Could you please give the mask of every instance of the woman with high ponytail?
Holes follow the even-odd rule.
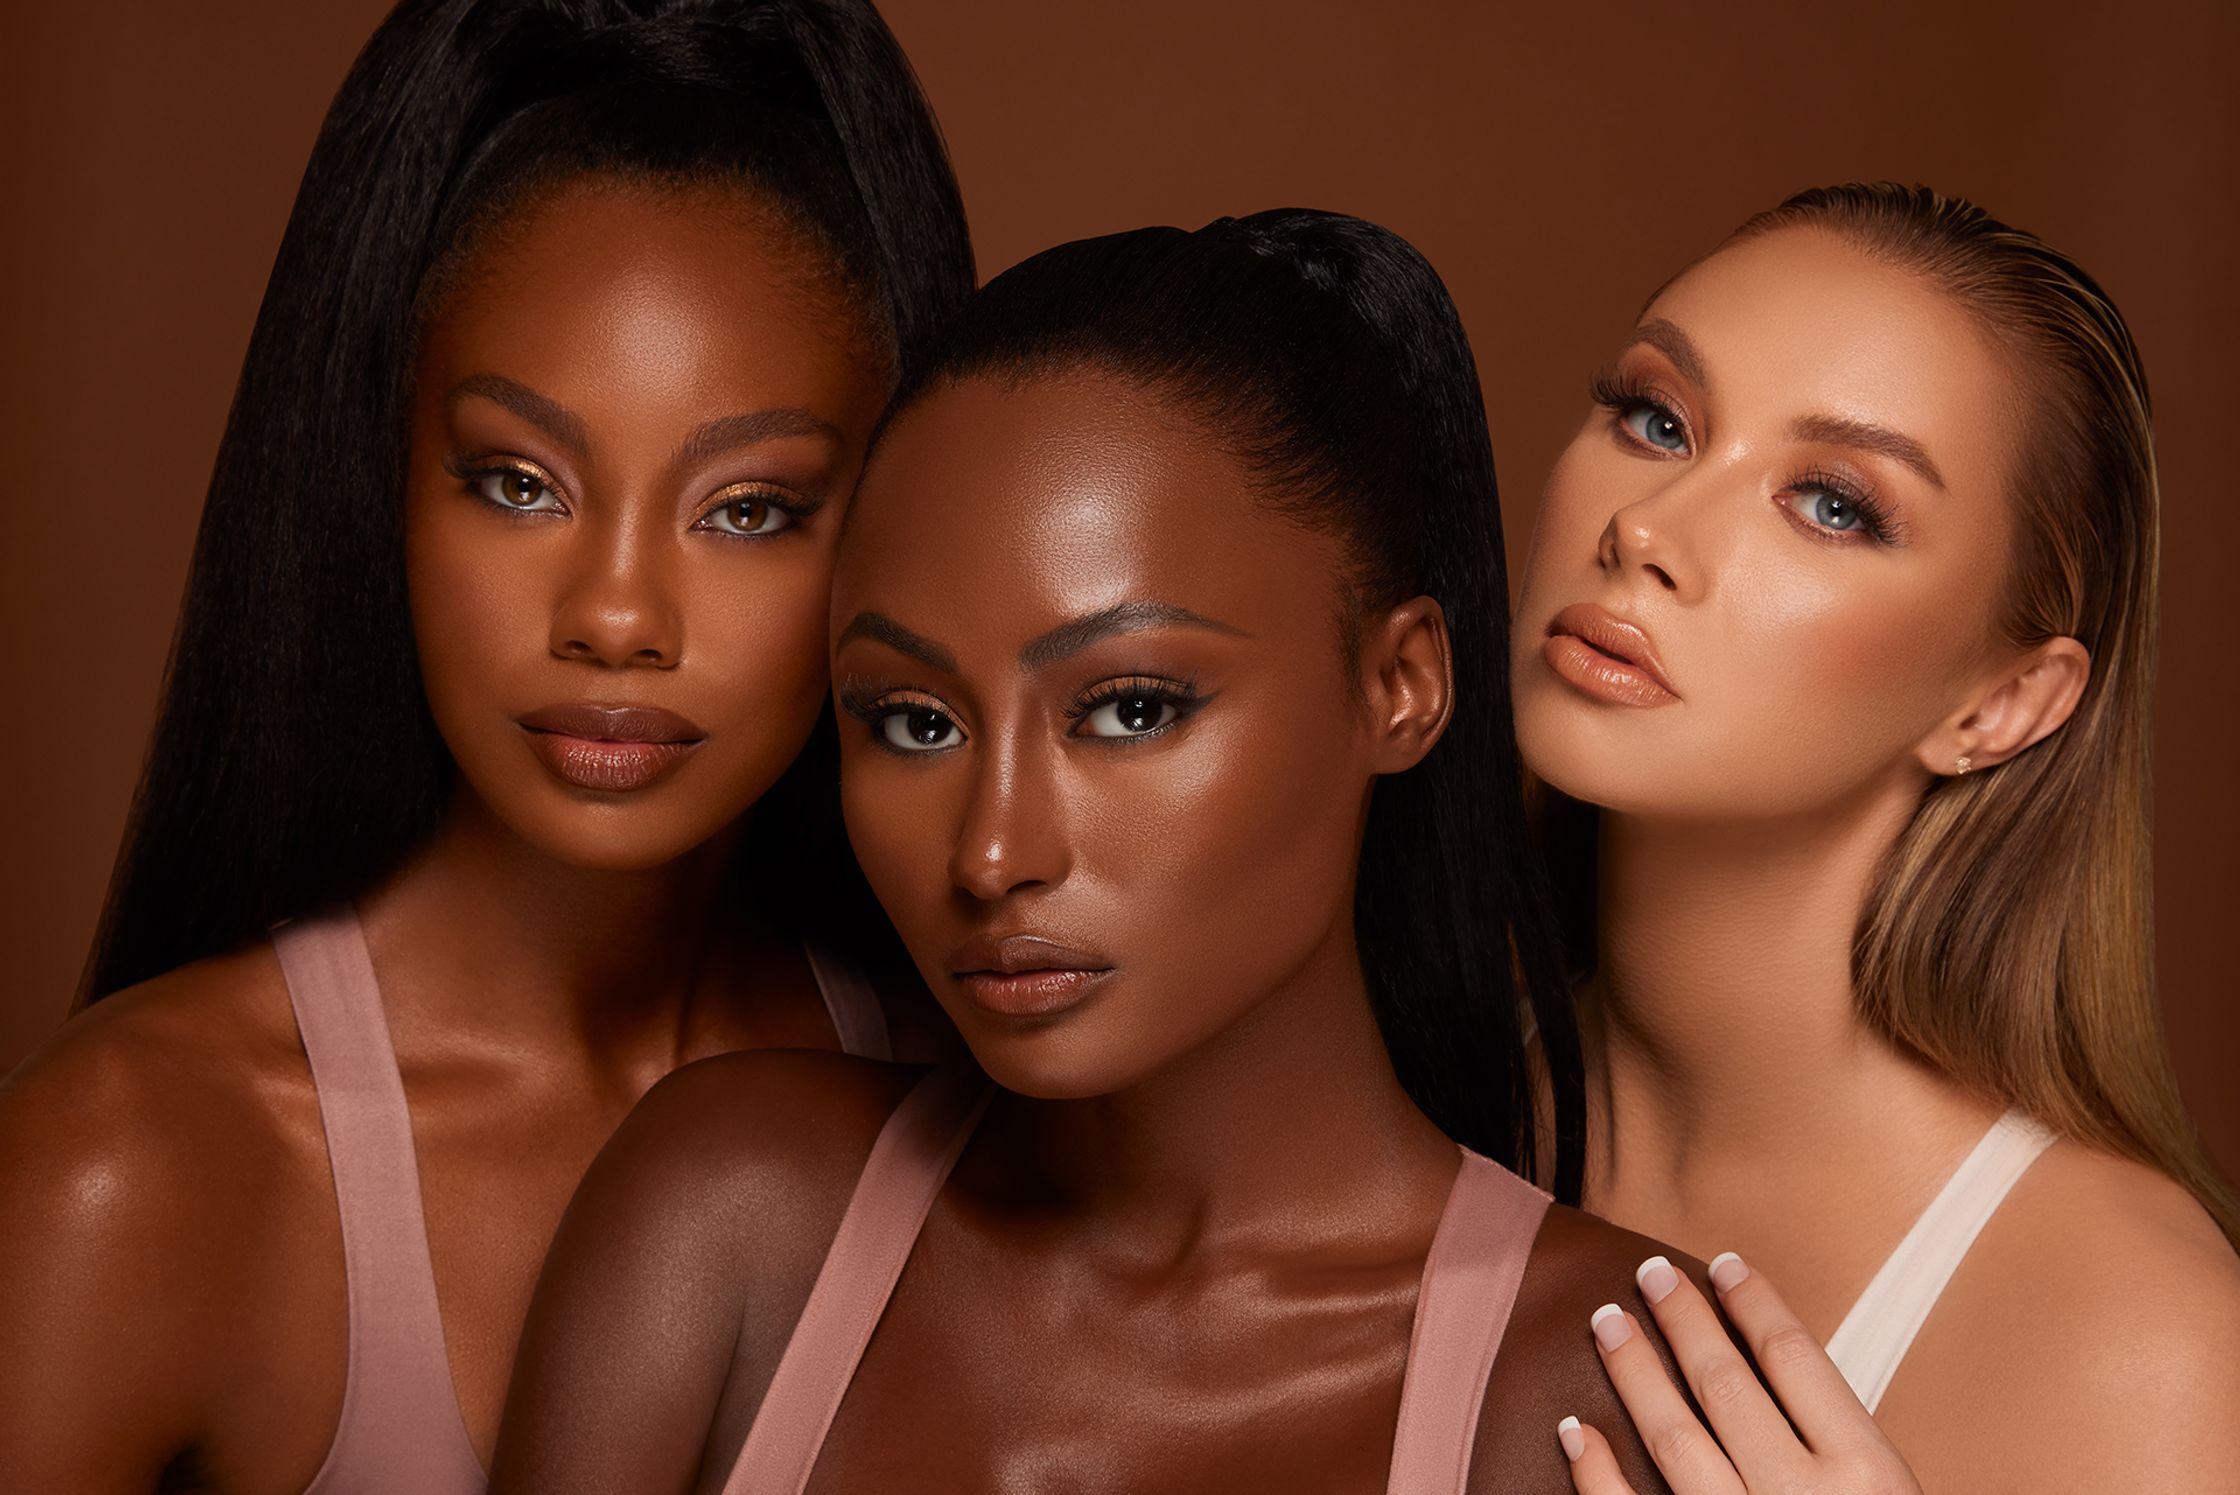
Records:
[[[844,538],[831,611],[846,820],[859,864],[979,1067],[934,1071],[830,1055],[735,1053],[682,1069],[653,1090],[586,1175],[540,1280],[492,1476],[498,1491],[994,1489],[1464,1491],[1560,1486],[1559,1416],[1611,1398],[1584,1328],[1654,1244],[1552,1202],[1528,1177],[1571,1188],[1579,1173],[1580,1057],[1525,837],[1506,693],[1505,584],[1491,454],[1468,341],[1433,269],[1396,235],[1356,219],[1300,210],[1069,243],[996,278],[885,416]],[[1553,1100],[1552,1148],[1535,1123],[1535,1073]]]
[[[680,1062],[744,1046],[946,1047],[913,980],[871,983],[886,935],[839,827],[822,637],[836,538],[877,414],[971,295],[972,253],[941,137],[898,44],[867,0],[403,0],[367,44],[326,117],[275,262],[212,477],[154,734],[74,1020],[0,1088],[1,1489],[479,1490],[535,1268],[580,1171],[639,1093]]]

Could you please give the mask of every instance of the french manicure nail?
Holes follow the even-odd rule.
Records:
[[[1750,1274],[1747,1267],[1734,1252],[1725,1252],[1716,1257],[1709,1263],[1708,1274],[1715,1288],[1723,1294],[1729,1291],[1747,1279]]]
[[[1576,1416],[1566,1416],[1558,1424],[1558,1437],[1568,1461],[1576,1462],[1583,1454],[1585,1445],[1580,1423]]]
[[[1605,1304],[1592,1315],[1591,1326],[1598,1343],[1605,1352],[1610,1352],[1624,1344],[1632,1333],[1623,1312],[1616,1304]]]
[[[1678,1285],[1678,1275],[1665,1256],[1657,1255],[1642,1262],[1636,1272],[1637,1283],[1647,1301],[1653,1305],[1662,1301]]]

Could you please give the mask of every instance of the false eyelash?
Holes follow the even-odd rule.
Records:
[[[1646,381],[1629,372],[1611,366],[1596,372],[1590,379],[1589,393],[1593,403],[1615,412],[1641,404],[1667,404]]]
[[[835,690],[837,703],[844,712],[867,724],[873,724],[900,709],[922,709],[949,714],[946,707],[938,704],[925,692],[916,692],[919,699],[905,703],[889,699],[907,687],[875,686],[861,679],[849,678],[840,681]]]
[[[1825,491],[1852,506],[1862,519],[1868,535],[1883,545],[1896,546],[1904,543],[1904,528],[1881,500],[1860,484],[1823,469],[1815,468],[1804,471],[1784,485],[1781,491],[1786,495],[1804,491]],[[1832,538],[1824,528],[1807,519],[1805,523],[1823,538]],[[1832,543],[1845,543],[1839,538],[1834,538]]]
[[[1119,700],[1141,697],[1175,705],[1177,723],[1203,704],[1195,679],[1176,680],[1147,676],[1132,676],[1113,679],[1102,682],[1079,695],[1064,711],[1069,720],[1079,720],[1103,705]]]

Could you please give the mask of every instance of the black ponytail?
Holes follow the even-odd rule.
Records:
[[[1491,449],[1473,357],[1453,303],[1431,265],[1402,239],[1358,218],[1283,209],[1198,230],[1148,229],[1060,246],[993,280],[896,409],[930,386],[986,373],[1009,379],[1085,363],[1172,393],[1263,479],[1264,501],[1302,523],[1340,537],[1352,558],[1357,618],[1420,594],[1441,602],[1452,637],[1457,702],[1444,738],[1417,768],[1376,784],[1355,901],[1356,931],[1372,1000],[1397,1074],[1426,1113],[1456,1140],[1531,1177],[1540,1164],[1527,1024],[1536,1024],[1555,1110],[1555,1191],[1575,1201],[1584,1173],[1584,1090],[1578,1034],[1543,881],[1530,851],[1508,692],[1507,584]]]
[[[759,193],[832,254],[903,378],[971,294],[973,266],[958,193],[932,116],[894,38],[866,0],[403,0],[373,36],[337,95],[311,156],[257,319],[207,497],[156,728],[80,998],[90,1000],[256,936],[277,920],[363,893],[433,829],[448,791],[450,764],[424,704],[406,605],[401,516],[410,368],[421,315],[475,229],[524,192],[582,171],[673,181],[732,181]],[[838,828],[828,728],[763,804],[806,847],[833,848],[833,865],[802,877],[803,907],[817,908],[827,873],[851,904],[859,887]]]

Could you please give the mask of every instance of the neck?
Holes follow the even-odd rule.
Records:
[[[588,870],[558,861],[522,841],[468,791],[461,789],[432,839],[396,873],[361,901],[359,909],[384,965],[383,988],[394,1024],[435,1016],[461,1038],[515,1051],[575,1047],[627,1061],[633,1049],[649,1045],[684,1051],[696,987],[713,959],[713,914],[738,834],[729,832],[665,865],[633,871]]]
[[[1851,969],[1854,934],[1877,869],[1911,814],[1913,794],[1897,786],[1837,813],[1750,824],[1681,823],[1604,812],[1599,847],[1597,982],[1590,999],[1597,1136],[1590,1196],[1599,1204],[1622,1198],[1633,1221],[1670,1220],[1718,1208],[1730,1185],[1762,1188],[1787,1163],[1807,1172],[1892,1135],[1903,1116],[1925,1132],[1932,1153],[1948,1145],[1934,1111],[1960,1130],[1979,1123],[1980,1108],[1860,1021]]]
[[[1460,1160],[1460,1152],[1413,1103],[1398,1081],[1378,1032],[1348,922],[1287,982],[1223,1031],[1125,1091],[1075,1101],[1018,1101],[1008,1108],[1036,1184],[1098,1220],[1100,1229],[1132,1258],[1168,1264],[1240,1253],[1291,1252],[1308,1242],[1375,1249],[1396,1239],[1424,1246]]]

